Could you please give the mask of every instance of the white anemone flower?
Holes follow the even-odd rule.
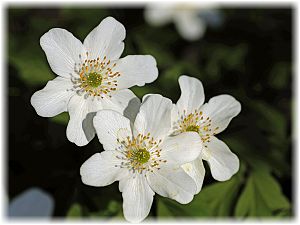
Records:
[[[102,110],[98,112],[94,119],[94,125],[100,142],[103,144],[105,151],[95,154],[91,157],[81,166],[80,170],[81,178],[84,184],[98,187],[109,185],[115,181],[119,181],[119,189],[122,193],[123,199],[123,208],[125,219],[131,222],[140,222],[148,215],[153,201],[153,197],[155,193],[175,200],[183,204],[189,203],[193,198],[196,188],[195,181],[182,169],[181,165],[194,160],[200,155],[202,146],[201,140],[196,132],[189,132],[178,135],[174,137],[168,137],[167,135],[171,128],[171,119],[172,101],[159,95],[147,95],[144,99],[136,118],[133,122],[118,113],[111,110]]]
[[[180,35],[185,39],[189,41],[194,41],[202,37],[206,30],[207,25],[218,26],[222,23],[222,18],[219,12],[210,5],[200,5],[184,4],[161,4],[160,5],[154,4],[149,4],[146,8],[144,12],[144,16],[146,21],[150,24],[156,26],[160,26],[164,25],[173,21]]]
[[[198,133],[203,143],[202,155],[193,162],[183,165],[184,170],[194,179],[197,185],[197,194],[201,189],[205,172],[202,159],[208,161],[213,178],[219,181],[225,181],[231,178],[239,169],[239,159],[235,154],[231,152],[228,146],[222,141],[214,136],[226,129],[233,117],[237,116],[241,110],[241,105],[236,99],[229,95],[221,95],[211,98],[208,102],[204,104],[204,92],[202,84],[198,79],[186,76],[182,76],[178,78],[181,91],[181,95],[176,105],[174,105],[172,112],[172,123],[173,125],[171,133],[175,135],[193,131]]]
[[[38,115],[45,117],[53,117],[65,111],[69,111],[70,119],[67,128],[67,138],[72,142],[79,146],[86,145],[95,135],[95,131],[92,124],[92,119],[97,111],[103,109],[112,109],[122,113],[131,99],[135,98],[133,92],[127,89],[135,85],[142,86],[155,80],[158,75],[158,71],[155,60],[152,56],[146,55],[130,55],[120,59],[120,57],[124,49],[125,29],[123,25],[112,17],[107,17],[95,28],[88,34],[83,43],[66,30],[58,28],[51,29],[41,37],[40,44],[46,55],[51,68],[58,77],[48,82],[46,86],[41,90],[34,93],[31,99],[31,103],[35,109]]]

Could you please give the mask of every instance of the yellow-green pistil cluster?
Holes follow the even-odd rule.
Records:
[[[140,173],[147,172],[153,172],[154,169],[160,169],[159,165],[167,161],[160,159],[161,155],[161,150],[159,146],[162,140],[155,141],[154,139],[150,137],[150,132],[146,135],[139,134],[134,138],[128,137],[122,140],[118,140],[122,147],[120,153],[124,156],[116,156],[123,161],[120,166],[123,168],[127,168],[132,171]]]
[[[99,73],[94,72],[87,74],[86,78],[87,77],[86,81],[88,85],[95,88],[101,85],[102,81],[102,75]]]
[[[204,116],[202,111],[195,110],[193,113],[188,113],[190,114],[186,115],[186,111],[184,109],[184,117],[179,123],[179,128],[181,132],[186,132],[190,131],[197,132],[200,136],[203,142],[209,142],[211,136],[216,134],[216,130],[220,128],[217,127],[212,130],[211,124],[212,120],[211,121],[210,117],[206,117]]]
[[[138,149],[131,154],[133,154],[133,158],[140,163],[143,164],[149,161],[150,157],[150,153],[144,148],[145,149]]]
[[[120,73],[116,71],[113,71],[116,65],[115,62],[112,66],[110,60],[107,60],[106,55],[102,60],[98,57],[97,59],[86,59],[80,66],[79,74],[80,78],[78,81],[79,83],[80,89],[92,96],[99,96],[102,98],[106,95],[110,96],[110,92],[116,90],[118,85],[116,78],[120,76]],[[89,57],[88,53],[86,53],[86,57]]]

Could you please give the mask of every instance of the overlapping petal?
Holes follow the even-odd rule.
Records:
[[[102,110],[97,113],[97,114],[94,119],[94,126],[96,130],[99,140],[103,145],[105,150],[113,150],[119,147],[120,143],[119,144],[118,140],[122,141],[124,139],[128,137],[131,138],[132,134],[130,124],[130,120],[126,118],[119,113],[111,110]]]
[[[201,108],[201,110],[206,117],[210,117],[212,121],[211,126],[212,124],[211,128],[213,131],[217,127],[216,133],[219,133],[225,129],[233,118],[238,115],[241,110],[241,104],[233,97],[229,95],[220,95],[210,99],[209,102],[204,104]]]
[[[181,91],[181,95],[176,105],[181,113],[184,110],[186,110],[187,115],[195,110],[200,108],[204,102],[205,97],[202,82],[197,79],[193,77],[189,77],[184,75],[180,76],[178,81],[180,86]]]
[[[89,99],[91,98],[86,99],[84,96],[74,95],[70,100],[68,104],[68,110],[70,118],[67,128],[67,136],[68,140],[74,143],[79,146],[83,146],[87,144],[94,138],[95,134],[95,130],[93,124],[93,118],[98,110],[103,108],[101,102],[96,99]]]
[[[167,165],[169,166],[170,164],[181,165],[192,161],[196,159],[200,154],[201,156],[202,146],[202,142],[197,132],[186,132],[180,134],[176,136],[167,137],[160,146],[162,150],[161,154],[161,158],[166,159],[167,161]]]
[[[115,60],[116,65],[113,71],[117,71],[121,74],[117,79],[118,83],[117,89],[124,89],[129,88],[136,85],[141,86],[145,85],[146,83],[150,83],[157,79],[158,75],[158,71],[156,61],[153,56],[147,55],[129,55],[116,61]]]
[[[88,34],[84,41],[84,45],[89,55],[89,58],[94,59],[98,58],[102,59],[106,56],[109,60],[114,60],[118,59],[121,55],[124,49],[124,44],[123,40],[125,39],[126,33],[125,27],[122,24],[112,17],[107,17],[101,21],[101,23]]]
[[[143,99],[143,102],[137,115],[134,125],[134,129],[135,135],[140,133],[146,135],[150,132],[150,136],[157,140],[166,136],[171,128],[171,116],[172,104],[171,100],[155,93],[154,95],[150,95]]]
[[[207,148],[203,148],[203,159],[208,161],[208,163],[210,167],[212,175],[216,180],[221,181],[225,181],[229,179],[238,171],[239,167],[239,160],[237,156],[233,153],[232,153],[227,145],[222,141],[213,136],[212,135],[210,142],[207,143]]]
[[[196,187],[195,183],[191,177],[186,173],[184,171],[180,166],[175,167],[164,167],[159,170],[154,170],[154,172],[147,174],[147,178],[150,186],[152,190],[164,197],[167,197],[175,200],[182,204],[186,204],[192,201],[194,194],[196,191]]]
[[[201,156],[195,160],[189,163],[182,165],[182,167],[187,174],[191,177],[192,177],[197,187],[195,195],[196,194],[198,194],[201,190],[202,187],[205,174],[205,170]]]
[[[80,173],[82,181],[85,184],[98,187],[102,186],[106,186],[112,183],[117,180],[119,180],[128,175],[128,171],[120,168],[120,161],[117,157],[117,151],[103,151],[103,152],[95,154],[83,163],[80,169]]]
[[[73,75],[74,76],[79,76],[76,72],[76,67],[75,63],[79,63],[82,60],[84,60],[85,54],[84,55],[85,49],[81,42],[69,32],[67,30],[58,28],[53,28],[43,35],[40,40],[40,44],[46,55],[50,66],[54,73],[65,78],[69,78]]]
[[[122,89],[124,90],[119,90],[113,93],[111,97],[104,97],[101,101],[103,105],[103,108],[108,109],[110,109],[118,112],[122,114],[125,113],[124,110],[126,110],[126,115],[127,114],[137,114],[138,108],[139,110],[140,101],[139,99],[131,90],[127,89]],[[133,108],[133,109],[130,108],[134,107]]]
[[[38,115],[45,117],[52,117],[57,115],[67,110],[67,105],[72,95],[76,94],[71,90],[72,86],[72,82],[68,79],[62,77],[58,77],[48,82],[46,86],[41,90],[34,93],[31,98],[31,104],[35,109]]]
[[[154,193],[151,188],[150,188],[146,179],[143,175],[136,175],[135,177],[131,177],[127,179],[120,180],[119,188],[122,193],[123,201],[123,208],[124,216],[127,220],[131,222],[136,223],[140,222],[146,218],[150,211],[153,200]]]

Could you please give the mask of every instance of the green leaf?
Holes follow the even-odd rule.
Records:
[[[51,70],[49,66],[45,57],[43,57],[34,50],[32,49],[24,49],[10,56],[9,60],[17,68],[21,78],[26,84],[30,86],[45,85],[50,80],[55,78],[54,74]]]
[[[67,213],[66,217],[68,218],[81,217],[82,215],[82,209],[80,205],[81,204],[75,203],[70,207],[70,208]]]
[[[290,63],[286,62],[280,62],[276,64],[275,64],[272,69],[270,73],[269,80],[269,84],[274,88],[279,90],[285,88],[288,84],[289,79],[291,79],[291,67]]]
[[[276,136],[276,138],[284,139],[286,136],[286,130],[287,126],[285,117],[279,110],[263,101],[254,101],[250,103],[252,107],[260,116],[259,119],[257,123],[260,128]]]
[[[218,182],[211,185],[205,186],[203,188],[198,195],[195,196],[192,202],[186,205],[182,205],[172,200],[164,198],[159,198],[158,205],[158,216],[161,217],[171,216],[174,217],[178,216],[180,217],[184,216],[193,217],[219,217],[230,216],[232,212],[231,211],[234,205],[241,183],[242,179],[242,175],[244,172],[242,167],[240,172],[229,180],[225,182]]]
[[[66,112],[64,112],[54,117],[49,118],[50,120],[56,123],[66,125],[68,123],[69,119],[69,114]]]
[[[113,217],[118,216],[120,215],[120,211],[122,211],[122,205],[118,202],[114,200],[113,200],[111,201],[110,201],[106,209],[98,212],[91,212],[89,213],[90,217]]]
[[[235,216],[242,217],[252,216],[255,217],[269,217],[275,215],[289,215],[282,213],[290,210],[290,203],[281,191],[280,186],[267,170],[257,170],[252,173],[248,179],[245,187],[239,199],[235,209]]]

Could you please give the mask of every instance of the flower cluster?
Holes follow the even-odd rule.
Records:
[[[144,55],[131,55],[120,59],[124,47],[125,31],[124,26],[112,17],[107,17],[88,35],[82,43],[66,30],[56,28],[52,29],[42,36],[40,42],[51,68],[59,76],[47,84],[45,88],[33,94],[31,103],[39,116],[51,117],[66,111],[71,115],[66,134],[69,141],[73,142],[78,146],[87,145],[96,134],[105,151],[93,155],[81,166],[80,171],[82,182],[87,185],[99,187],[108,185],[119,180],[119,189],[122,193],[124,216],[129,222],[141,222],[149,213],[155,193],[175,200],[183,204],[191,202],[195,194],[199,193],[201,189],[205,172],[202,160],[208,161],[212,175],[216,180],[223,181],[227,180],[238,171],[239,161],[236,155],[232,153],[225,143],[214,136],[219,133],[227,127],[232,118],[236,116],[241,110],[240,103],[229,95],[221,95],[213,98],[204,104],[204,92],[201,82],[195,78],[184,76],[179,77],[181,95],[176,105],[169,99],[157,94],[152,94],[144,96],[141,102],[129,88],[135,85],[142,86],[155,80],[158,76],[158,71],[155,60],[152,56]]]

